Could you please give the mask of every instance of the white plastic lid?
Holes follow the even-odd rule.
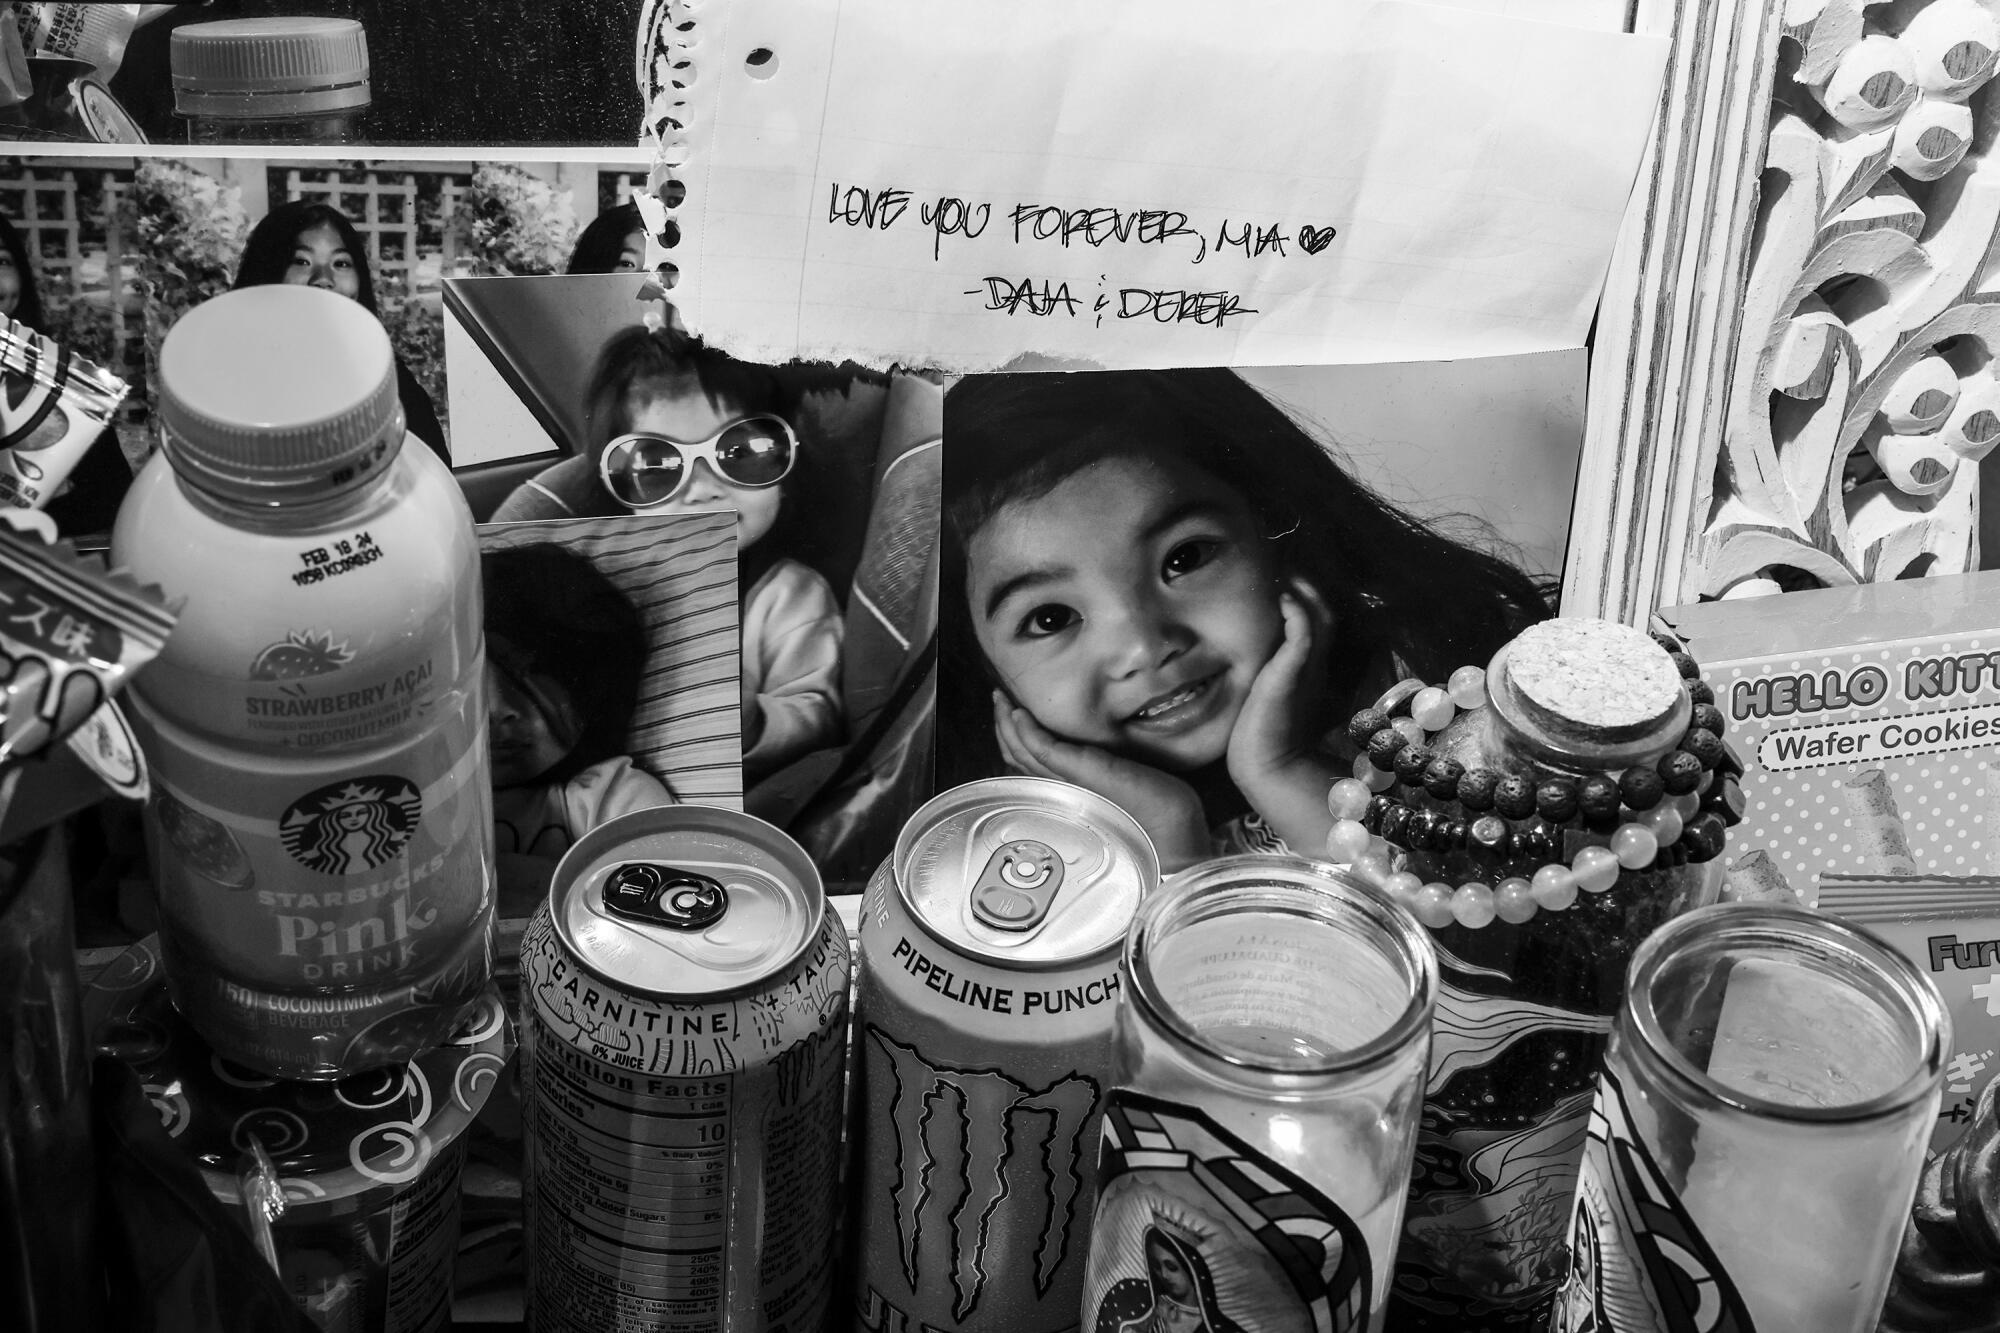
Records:
[[[358,485],[387,467],[401,443],[403,426],[394,359],[388,335],[374,315],[357,302],[324,289],[286,283],[229,291],[193,308],[170,329],[159,354],[160,411],[168,460],[187,482],[220,497],[273,504],[327,497]]]
[[[356,20],[300,16],[227,20],[187,25],[174,30],[170,40],[170,59],[176,112],[184,116],[254,118],[336,113],[365,107],[370,103],[369,62],[364,29]]]

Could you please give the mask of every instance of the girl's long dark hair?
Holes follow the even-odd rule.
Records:
[[[1354,707],[1357,690],[1393,663],[1406,672],[1439,683],[1461,664],[1483,665],[1518,630],[1551,614],[1550,590],[1504,560],[1454,539],[1401,511],[1348,474],[1339,459],[1261,392],[1228,368],[970,376],[956,384],[945,398],[944,532],[941,553],[940,779],[967,780],[1001,771],[988,696],[996,681],[975,639],[966,593],[966,548],[972,537],[1010,502],[1046,495],[1070,475],[1108,458],[1176,457],[1240,494],[1258,517],[1285,573],[1303,578],[1327,600],[1337,626],[1326,695],[1339,707]]]
[[[356,299],[369,312],[380,315],[365,241],[349,219],[337,209],[320,201],[292,201],[272,209],[250,232],[232,287],[241,288],[284,283],[300,235],[320,225],[328,225],[336,232],[355,263],[358,286]]]
[[[520,681],[539,673],[557,681],[575,701],[585,720],[579,737],[564,759],[539,779],[547,783],[562,782],[592,764],[625,753],[647,657],[646,627],[634,604],[586,556],[555,543],[538,543],[485,551],[480,559],[485,626],[495,638],[490,647],[494,665]]]
[[[19,297],[11,318],[39,332],[46,332],[44,325],[45,315],[36,274],[24,236],[10,219],[0,214],[0,243],[12,258],[17,271],[20,288]]]
[[[617,266],[622,255],[625,239],[635,231],[643,231],[642,217],[636,204],[629,202],[603,211],[586,226],[575,243],[565,269],[566,274],[606,274],[618,271]]]

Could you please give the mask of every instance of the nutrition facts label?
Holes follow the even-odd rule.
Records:
[[[805,1333],[825,1325],[832,1297],[849,974],[844,929],[835,913],[825,911],[816,945],[785,976],[754,993],[701,1004],[678,1004],[624,992],[574,964],[545,911],[532,919],[521,940],[523,1015],[521,1038],[529,1315],[535,1333],[721,1333],[726,1328]]]
[[[542,1041],[534,1063],[535,1185],[546,1205],[536,1219],[536,1327],[644,1333],[708,1333],[722,1329],[725,1249],[728,1237],[733,1103],[731,1079],[663,1079],[604,1066],[556,1041]]]
[[[436,1333],[450,1325],[451,1273],[458,1238],[460,1173],[464,1148],[463,1141],[450,1149],[450,1156],[431,1164],[420,1183],[394,1204],[392,1236],[388,1260],[382,1327],[385,1333]]]

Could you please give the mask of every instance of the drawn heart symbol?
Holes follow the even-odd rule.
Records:
[[[1335,238],[1338,229],[1331,227],[1317,228],[1307,223],[1300,228],[1297,239],[1298,246],[1308,254],[1317,254],[1326,249]]]

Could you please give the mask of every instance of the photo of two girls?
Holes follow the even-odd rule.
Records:
[[[891,848],[903,821],[937,789],[1010,772],[1068,781],[1095,790],[1135,814],[1172,868],[1227,850],[1321,850],[1331,823],[1325,792],[1355,758],[1343,723],[1401,678],[1444,679],[1460,664],[1482,665],[1523,626],[1553,614],[1581,427],[1581,357],[1504,358],[1502,363],[1258,370],[1046,371],[936,378],[821,365],[748,363],[691,335],[662,301],[650,321],[602,327],[581,395],[580,439],[573,451],[523,470],[486,515],[511,536],[587,523],[597,536],[639,519],[733,511],[739,663],[736,719],[745,807],[788,829],[816,856],[833,891],[856,891]],[[513,363],[532,360],[547,341],[506,332],[541,326],[489,279],[454,283],[449,302]],[[452,363],[455,418],[461,386],[481,383]]]

